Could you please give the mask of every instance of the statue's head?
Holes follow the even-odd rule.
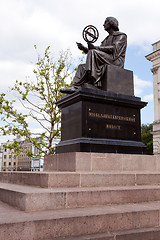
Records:
[[[113,17],[107,17],[105,21],[106,23],[106,20],[115,31],[119,31],[119,27],[118,26],[119,24],[117,19]]]

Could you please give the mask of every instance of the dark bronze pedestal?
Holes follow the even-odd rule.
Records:
[[[140,109],[142,109],[148,103],[140,101],[140,98],[99,90],[94,90],[81,87],[73,94],[64,96],[56,105],[62,109],[61,128],[61,141],[56,148],[56,153],[75,152],[100,152],[104,153],[108,152],[113,153],[120,153],[145,154],[145,145],[141,141]]]

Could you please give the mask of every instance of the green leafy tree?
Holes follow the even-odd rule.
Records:
[[[30,81],[26,80],[25,82],[17,81],[16,82],[13,88],[10,89],[11,92],[17,95],[18,99],[25,110],[26,111],[19,112],[15,100],[9,101],[4,93],[0,94],[0,108],[1,120],[3,123],[0,129],[1,135],[10,135],[15,136],[20,135],[24,139],[32,143],[39,150],[39,154],[52,154],[54,151],[53,145],[53,141],[55,137],[60,137],[60,120],[61,122],[60,110],[56,107],[55,103],[61,99],[62,95],[60,92],[60,88],[69,86],[66,83],[66,79],[70,78],[71,79],[73,71],[71,71],[72,67],[71,55],[69,51],[61,52],[57,60],[53,60],[51,57],[50,49],[48,46],[45,51],[43,58],[37,53],[37,58],[36,67],[34,73],[36,77],[36,81]],[[12,149],[14,149],[17,154],[22,150],[19,142],[15,140],[13,143],[5,147]],[[32,131],[30,126],[30,122],[40,129],[38,132]],[[28,150],[28,155],[30,156],[33,154]],[[36,52],[38,48],[35,46]]]
[[[146,145],[147,149],[147,154],[151,154],[149,155],[153,154],[153,135],[151,134],[153,127],[152,129],[152,124],[142,124],[141,133],[142,142]]]

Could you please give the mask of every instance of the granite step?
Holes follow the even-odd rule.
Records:
[[[93,234],[77,236],[74,237],[54,238],[56,240],[159,240],[160,238],[160,227],[157,227],[153,228],[146,228],[130,230],[113,232],[111,233],[105,233]],[[50,240],[52,240],[51,238]]]
[[[118,231],[123,231],[132,230],[136,233],[143,228],[149,229],[159,227],[160,201],[156,202],[152,202],[133,204],[128,204],[109,206],[94,207],[88,208],[65,209],[44,211],[27,213],[11,207],[6,204],[0,202],[0,232],[1,240],[11,240],[15,239],[28,240],[28,239],[33,240],[49,240],[57,238],[70,237],[74,237],[83,235],[94,234],[110,233],[111,234]],[[134,239],[132,238],[125,238],[122,234],[121,238],[116,238],[116,240],[125,239],[129,240]],[[157,238],[148,238],[149,239],[155,239]],[[146,240],[147,238],[140,238]],[[134,238],[136,240],[139,238]]]
[[[110,172],[42,172],[38,173],[32,172],[0,172],[0,182],[12,183],[17,184],[37,186],[47,188],[62,187],[66,188],[67,187],[95,187],[118,186],[125,186],[148,185],[160,185],[160,172],[124,172],[117,171],[117,172],[108,171]]]
[[[27,212],[31,211],[35,211],[55,209],[75,208],[86,207],[111,205],[115,204],[136,203],[154,201],[160,201],[160,186],[130,186],[108,187],[99,187],[77,188],[63,188],[47,189],[30,186],[25,186],[13,184],[4,183],[0,183],[0,200],[11,205],[20,209]]]

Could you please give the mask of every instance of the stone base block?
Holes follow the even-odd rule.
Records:
[[[160,156],[158,155],[148,155],[126,154],[119,154],[107,153],[103,153],[75,152],[71,152],[69,153],[63,153],[51,155],[46,155],[44,159],[44,171],[88,171],[86,172],[92,171],[90,172],[99,171],[159,171],[160,169]]]

